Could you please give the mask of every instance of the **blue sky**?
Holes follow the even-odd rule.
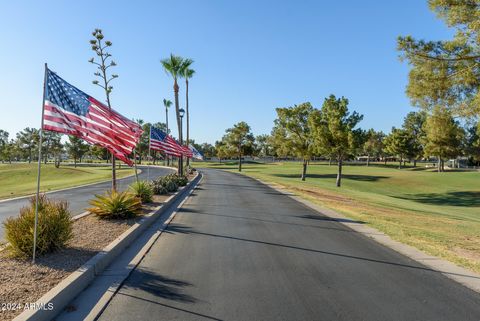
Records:
[[[388,131],[393,126],[399,126],[407,112],[414,110],[405,94],[408,66],[400,62],[395,48],[397,36],[411,34],[418,38],[441,39],[450,37],[452,33],[429,9],[425,0],[382,1],[378,0],[312,1],[253,1],[192,0],[188,1],[1,1],[0,6],[0,40],[2,44],[0,64],[0,86],[2,93],[0,128],[9,131],[11,135],[26,127],[39,127],[42,101],[43,63],[47,62],[49,67],[69,82],[102,101],[104,96],[99,88],[91,84],[94,67],[87,62],[92,55],[88,41],[92,30],[99,27],[113,44],[111,51],[118,66],[115,71],[120,77],[115,81],[112,102],[115,109],[129,118],[140,118],[151,122],[164,121],[163,98],[173,99],[172,79],[162,70],[159,60],[173,53],[196,60],[193,66],[197,73],[190,84],[191,136],[198,142],[213,142],[222,136],[226,128],[239,121],[249,122],[255,135],[270,132],[275,116],[275,109],[308,101],[320,108],[324,98],[331,93],[349,98],[351,108],[365,115],[360,127]],[[184,86],[181,82],[180,103],[184,104]]]

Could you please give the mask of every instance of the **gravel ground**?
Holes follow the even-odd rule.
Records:
[[[142,217],[126,220],[101,220],[91,214],[74,222],[73,231],[74,237],[66,248],[56,252],[39,257],[35,265],[31,264],[31,259],[14,259],[8,257],[6,251],[0,251],[0,320],[10,320],[23,311],[24,304],[33,303],[43,295],[105,247]],[[144,214],[159,205],[169,197],[167,196],[154,196],[154,203],[144,206]]]

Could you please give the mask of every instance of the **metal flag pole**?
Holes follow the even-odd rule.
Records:
[[[133,151],[134,155],[134,168],[136,180],[137,184],[138,184],[139,181],[138,176],[137,168],[136,157],[137,159],[136,154],[136,147]]]
[[[149,144],[148,155],[150,159],[151,157],[151,130],[152,126],[150,124],[149,139]],[[147,172],[147,181],[151,180],[150,179],[150,165],[148,165]]]
[[[44,83],[43,94],[42,107],[42,111],[41,124],[39,132],[39,148],[38,155],[37,186],[36,195],[35,210],[34,231],[33,248],[33,252],[32,263],[35,264],[36,254],[37,237],[38,229],[38,209],[39,205],[40,183],[41,172],[42,144],[43,137],[44,117],[44,111],[45,101],[47,89],[47,80],[48,72],[47,63],[45,63]]]

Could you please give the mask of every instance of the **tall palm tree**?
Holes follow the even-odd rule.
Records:
[[[163,98],[163,103],[165,108],[166,116],[166,132],[168,136],[169,129],[168,122],[168,109],[171,107],[172,103],[170,100],[164,99]],[[166,156],[167,166],[169,166],[169,158],[167,154]]]
[[[182,68],[181,74],[184,79],[185,77],[186,85],[186,144],[188,147],[190,142],[189,127],[189,79],[192,78],[195,72],[194,70],[190,68],[191,64],[193,63],[193,59],[185,59]],[[189,166],[189,160],[187,157],[187,166]]]
[[[181,120],[179,110],[180,110],[179,103],[178,92],[179,94],[178,78],[182,77],[181,72],[182,68],[184,59],[182,57],[171,54],[169,58],[161,60],[161,63],[165,71],[173,77],[174,83],[173,89],[174,89],[175,106],[177,123],[178,130],[180,143],[182,143],[183,139],[181,129]],[[179,157],[179,166],[178,170],[179,174],[183,175],[183,157]]]

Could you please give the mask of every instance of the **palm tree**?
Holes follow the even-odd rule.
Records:
[[[183,140],[181,129],[181,121],[179,111],[180,110],[179,103],[178,92],[179,94],[179,88],[177,80],[182,76],[181,73],[182,68],[184,59],[182,57],[171,54],[169,58],[161,60],[161,63],[165,71],[173,77],[174,83],[173,89],[174,89],[175,106],[177,123],[178,130],[180,143],[182,144]],[[183,173],[183,157],[179,157],[179,166],[178,171],[181,176]]]
[[[166,130],[167,136],[169,131],[168,122],[168,109],[171,107],[172,103],[170,100],[164,99],[163,98],[163,103],[165,108],[166,116]],[[168,167],[169,165],[169,159],[168,155],[164,155],[166,156],[167,164]]]
[[[189,67],[193,63],[193,59],[185,59],[182,68],[181,74],[184,79],[185,77],[186,85],[186,144],[188,147],[190,142],[189,129],[189,97],[188,93],[189,87],[189,79],[193,76],[195,72],[194,70]],[[187,158],[187,166],[189,166],[189,158]]]

